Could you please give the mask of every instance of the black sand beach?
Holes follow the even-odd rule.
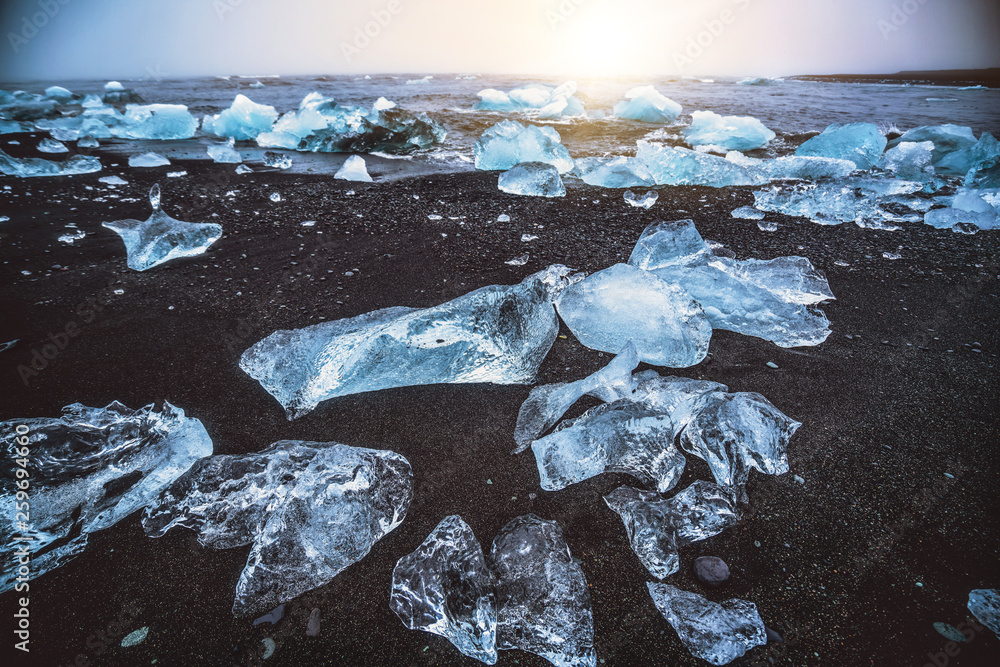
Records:
[[[803,426],[791,440],[789,475],[751,477],[746,517],[737,527],[681,550],[681,570],[670,582],[718,601],[732,597],[750,600],[787,642],[754,649],[737,664],[818,665],[915,665],[996,665],[1000,642],[986,629],[949,656],[933,622],[964,623],[969,590],[997,587],[1000,522],[995,484],[1000,467],[997,375],[1000,241],[994,231],[967,236],[915,223],[896,233],[820,225],[769,214],[780,226],[773,234],[730,216],[731,209],[753,203],[751,188],[663,187],[652,210],[629,208],[618,191],[571,184],[565,199],[546,200],[502,194],[491,173],[436,174],[365,184],[272,171],[236,176],[230,166],[198,161],[124,173],[129,185],[108,189],[95,175],[0,181],[3,247],[0,342],[21,339],[1,356],[3,418],[54,416],[69,402],[101,407],[116,399],[133,408],[168,400],[204,422],[219,454],[257,451],[282,438],[327,441],[395,450],[408,458],[414,470],[414,498],[404,523],[329,584],[291,601],[286,619],[274,627],[232,617],[233,589],[249,549],[209,550],[180,528],[155,541],[144,536],[139,513],[92,537],[84,555],[31,583],[31,665],[256,665],[266,636],[278,644],[267,665],[472,665],[445,638],[406,629],[388,607],[392,568],[446,515],[460,513],[485,545],[508,520],[528,512],[559,521],[591,587],[599,665],[697,665],[645,591],[650,577],[628,545],[620,518],[607,508],[601,496],[631,479],[609,473],[552,494],[541,490],[532,454],[511,455],[513,426],[528,386],[448,385],[403,388],[330,400],[305,417],[289,422],[277,402],[236,366],[242,350],[273,332],[397,305],[430,306],[488,284],[512,284],[554,262],[591,272],[625,260],[643,228],[653,221],[693,218],[704,237],[723,243],[741,258],[803,255],[826,273],[837,300],[824,306],[834,332],[820,347],[786,350],[755,338],[715,331],[707,361],[675,374],[724,382],[734,391],[758,391]],[[166,213],[184,221],[222,223],[224,236],[207,254],[138,273],[126,268],[123,244],[101,221],[148,217],[147,192],[159,181]],[[540,373],[539,383],[579,379],[607,363],[609,356],[582,347],[564,326]],[[718,591],[701,588],[689,570],[697,555],[721,555],[733,570],[732,580]],[[17,370],[70,322],[80,331],[26,386]],[[547,665],[541,658],[516,651],[500,653],[499,665]],[[55,241],[70,221],[89,234],[71,247]],[[149,625],[149,638],[137,647],[119,648],[121,635]],[[678,488],[710,474],[702,462],[691,459]],[[323,610],[319,637],[305,637],[306,618],[313,607]],[[521,268],[503,262],[527,252],[531,259]],[[389,167],[370,161],[376,182]],[[2,609],[13,609],[15,593],[6,594]],[[109,191],[138,201],[107,199]],[[594,404],[583,400],[570,415]]]

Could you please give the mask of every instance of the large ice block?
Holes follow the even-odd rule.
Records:
[[[967,607],[977,620],[1000,637],[1000,590],[994,589],[978,589],[970,592]]]
[[[884,153],[878,166],[887,173],[899,178],[918,181],[925,180],[933,177],[936,169],[932,165],[933,150],[934,146],[933,142],[926,141],[924,142],[902,142],[889,149]],[[967,169],[960,173],[965,174]]]
[[[408,629],[425,631],[445,637],[464,654],[490,665],[496,663],[497,608],[493,575],[487,564],[482,548],[469,526],[456,514],[442,520],[414,552],[399,559],[393,571],[390,606]]]
[[[566,173],[573,169],[574,163],[568,151],[562,144],[558,132],[549,126],[525,126],[515,121],[504,120],[485,131],[477,141],[474,148],[476,169],[485,170],[507,170],[522,162],[541,162],[551,164],[561,173]]]
[[[160,209],[160,191],[158,183],[151,188],[150,201],[153,211],[152,215],[145,221],[130,219],[106,222],[101,225],[120,235],[126,247],[128,267],[138,271],[143,271],[176,258],[196,256],[203,253],[222,236],[222,226],[214,223],[192,223],[175,220]]]
[[[964,186],[971,188],[994,189],[1000,188],[1000,156],[982,162],[968,171],[964,180]]]
[[[738,599],[729,599],[720,604],[712,602],[695,593],[684,591],[668,584],[649,582],[647,586],[657,608],[675,630],[684,646],[696,657],[707,661],[714,665],[725,665],[742,656],[750,649],[767,643],[765,627],[754,603]]]
[[[955,228],[958,224],[972,230],[979,229],[1000,229],[1000,190],[992,189],[980,189],[960,188],[952,199],[952,205],[946,208],[933,209],[926,212],[924,218],[925,223],[937,228]],[[975,227],[968,228],[969,224]]]
[[[0,498],[8,519],[0,525],[0,551],[3,555],[0,592],[12,590],[18,578],[15,535],[28,538],[32,553],[28,579],[33,579],[67,563],[85,550],[89,534],[109,527],[155,500],[156,495],[200,459],[212,454],[212,441],[201,423],[168,402],[157,412],[152,404],[134,411],[115,401],[104,408],[92,408],[76,403],[64,407],[62,417],[18,419],[0,422],[0,433],[6,472],[0,482]],[[15,519],[15,501],[18,490],[18,459],[28,459],[24,467],[30,475],[30,526],[19,526]]]
[[[681,105],[662,95],[651,85],[633,88],[625,94],[625,100],[619,102],[613,107],[613,112],[616,117],[650,123],[670,123],[677,120],[682,110]]]
[[[200,544],[217,550],[253,544],[236,588],[233,612],[240,616],[271,609],[325,583],[369,553],[376,542],[402,523],[412,498],[412,472],[408,461],[396,452],[352,447],[334,442],[278,441],[260,453],[213,456],[202,460],[164,491],[146,513],[142,524],[149,537],[159,537],[176,525],[197,531]]]
[[[776,137],[775,133],[766,127],[756,118],[744,116],[721,116],[711,111],[699,111],[693,112],[691,125],[682,132],[685,141],[692,146],[710,146],[725,150],[745,151],[764,147]]]
[[[890,148],[905,142],[921,142],[930,141],[935,144],[932,161],[934,165],[946,155],[952,152],[970,148],[975,145],[977,141],[971,128],[952,124],[946,124],[937,126],[921,126],[910,130],[888,143]]]
[[[688,544],[709,538],[738,523],[740,516],[731,493],[714,484],[699,480],[669,499],[665,499],[659,493],[622,486],[603,498],[608,506],[622,517],[631,547],[652,576],[662,579],[679,571],[679,548]]]
[[[277,399],[290,419],[306,414],[324,400],[349,394],[403,386],[442,383],[491,382],[501,384],[531,383],[558,333],[558,320],[551,302],[561,280],[557,272],[548,271],[530,276],[516,286],[486,286],[438,306],[421,309],[394,307],[294,330],[277,331],[248,349],[240,358],[240,367]]]
[[[231,136],[226,143],[218,144],[210,144],[207,148],[207,152],[214,162],[221,163],[237,164],[242,162],[242,158],[239,152],[234,149],[234,140]]]
[[[128,104],[121,125],[115,125],[110,128],[113,136],[120,138],[155,140],[166,140],[187,139],[194,136],[198,128],[198,122],[184,105],[166,104],[134,105]]]
[[[565,196],[566,190],[556,167],[544,162],[522,162],[502,173],[498,179],[498,187],[501,191],[511,194],[526,196],[557,197]]]
[[[643,163],[634,158],[620,157],[609,158],[591,157],[576,160],[574,172],[587,184],[607,188],[623,188],[652,185],[652,178],[648,171]]]
[[[498,612],[497,647],[502,650],[519,649],[539,655],[558,667],[596,667],[597,656],[594,647],[593,617],[588,586],[583,570],[573,559],[559,524],[528,514],[514,519],[504,526],[493,541],[491,555],[496,582]]]
[[[97,157],[89,156],[75,155],[66,160],[60,161],[52,161],[39,158],[14,158],[0,149],[0,173],[21,178],[45,176],[61,176],[96,172],[101,170],[101,163]]]
[[[934,165],[937,173],[964,176],[972,169],[977,168],[989,161],[1000,157],[1000,143],[989,132],[984,132],[977,143],[970,147],[953,151],[946,154]]]
[[[684,148],[666,146],[641,140],[637,142],[638,147],[636,158],[643,163],[657,185],[703,185],[718,187],[762,184],[767,180],[742,166],[724,158]]]
[[[878,163],[888,142],[875,125],[870,123],[852,123],[846,124],[836,123],[829,126],[819,135],[808,140],[797,149],[795,155],[800,156],[812,156],[842,159],[854,162],[858,169],[867,170]]]
[[[241,94],[237,94],[231,106],[218,114],[210,116],[204,116],[202,123],[202,131],[216,136],[232,138],[236,140],[255,140],[260,133],[270,131],[279,114],[273,106],[258,104]]]

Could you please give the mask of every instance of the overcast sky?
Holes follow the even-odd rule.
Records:
[[[901,70],[1000,67],[1000,1],[987,0],[8,0],[1,3],[0,81],[52,80],[235,75],[405,72],[410,73],[460,72],[562,75],[778,75],[834,73],[889,73]]]

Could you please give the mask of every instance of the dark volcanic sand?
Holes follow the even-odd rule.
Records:
[[[368,185],[274,172],[235,176],[230,166],[194,162],[126,173],[129,185],[110,190],[91,175],[57,179],[1,180],[3,250],[0,340],[22,339],[0,356],[5,388],[0,418],[56,415],[70,402],[100,407],[116,399],[133,408],[167,399],[203,421],[220,453],[255,452],[280,439],[328,440],[401,452],[414,467],[414,500],[404,523],[331,583],[293,600],[279,626],[257,626],[231,615],[234,587],[249,549],[205,550],[182,528],[156,540],[144,537],[139,513],[92,537],[83,556],[31,583],[31,655],[19,664],[63,665],[82,653],[99,665],[250,665],[268,636],[280,645],[266,665],[474,665],[443,638],[406,629],[388,607],[392,568],[447,514],[460,513],[486,547],[506,521],[528,512],[559,521],[591,584],[598,659],[608,665],[704,665],[685,650],[646,592],[649,576],[627,544],[622,523],[601,497],[631,478],[609,473],[552,494],[540,490],[533,455],[509,455],[517,410],[529,391],[527,386],[449,385],[403,388],[330,400],[303,418],[288,423],[278,403],[236,365],[242,350],[272,332],[396,305],[431,306],[487,284],[511,284],[553,262],[592,272],[624,260],[649,222],[692,217],[705,237],[724,243],[740,257],[806,256],[826,272],[838,300],[825,306],[834,333],[820,347],[786,350],[747,336],[716,331],[707,361],[676,373],[726,383],[734,391],[758,391],[803,425],[790,443],[790,475],[751,477],[746,517],[735,529],[682,549],[682,570],[668,581],[718,601],[734,596],[756,602],[765,622],[789,639],[785,652],[758,647],[740,665],[771,656],[778,665],[923,665],[949,643],[931,624],[964,622],[969,590],[1000,585],[997,405],[998,235],[988,232],[969,237],[915,223],[896,233],[819,225],[778,216],[775,234],[729,217],[731,209],[752,203],[751,188],[661,188],[659,202],[649,211],[627,207],[619,191],[570,184],[567,198],[548,200],[504,195],[490,173],[435,175]],[[126,269],[122,243],[101,221],[149,215],[146,192],[160,181],[165,211],[184,221],[221,221],[226,235],[206,254],[139,273]],[[539,383],[576,380],[606,364],[611,356],[583,348],[565,328],[541,368]],[[16,369],[71,320],[82,332],[25,388]],[[98,633],[133,606],[140,610],[114,636],[149,625],[149,638],[138,647],[100,649]],[[732,581],[715,591],[699,586],[689,568],[698,555],[721,555],[732,569]],[[999,664],[1000,642],[986,630],[949,658],[949,665]],[[499,665],[548,665],[540,657],[501,651]],[[69,221],[89,233],[72,248],[55,241]],[[89,324],[74,310],[91,296],[108,302]],[[705,464],[691,458],[680,488],[709,475]],[[322,633],[306,638],[306,619],[314,606],[322,609]],[[90,201],[109,191],[141,201]],[[12,592],[2,598],[7,625],[16,603]],[[526,251],[532,258],[523,268],[503,264]],[[189,171],[185,178],[164,178],[178,168]],[[902,260],[886,261],[883,251],[900,252]],[[540,239],[522,244],[523,232]]]

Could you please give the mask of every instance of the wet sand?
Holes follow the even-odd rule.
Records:
[[[272,172],[236,176],[231,165],[183,161],[164,168],[104,172],[58,179],[0,179],[0,213],[13,219],[1,224],[0,342],[21,339],[1,356],[3,418],[55,415],[75,400],[94,407],[118,400],[133,408],[167,399],[204,423],[219,453],[255,452],[280,439],[330,441],[395,450],[408,458],[414,470],[414,499],[404,523],[333,581],[290,602],[286,618],[275,628],[231,616],[234,588],[249,549],[202,549],[192,533],[178,528],[159,540],[144,537],[139,513],[92,537],[84,555],[31,583],[31,655],[18,664],[77,665],[257,665],[264,637],[274,638],[278,650],[264,665],[475,665],[441,637],[406,629],[388,607],[392,567],[415,548],[445,515],[460,513],[485,546],[511,518],[528,512],[559,521],[591,587],[598,658],[606,665],[698,665],[651,603],[645,583],[652,580],[628,545],[622,523],[601,497],[631,478],[609,473],[554,493],[541,491],[532,454],[509,455],[517,412],[529,386],[445,385],[396,389],[329,400],[306,416],[289,423],[278,403],[236,365],[242,350],[279,328],[294,328],[395,305],[430,306],[488,284],[512,284],[554,262],[591,272],[625,260],[644,226],[654,221],[693,218],[704,237],[724,243],[741,258],[802,254],[827,273],[837,300],[824,306],[834,332],[820,347],[784,350],[759,339],[715,331],[708,360],[675,374],[724,382],[734,391],[757,391],[803,425],[790,442],[790,475],[751,477],[746,517],[736,528],[681,550],[681,571],[668,581],[719,601],[734,596],[755,602],[767,624],[787,637],[787,644],[755,649],[740,664],[814,665],[923,665],[949,643],[931,624],[964,622],[969,590],[1000,585],[996,547],[1000,534],[995,485],[1000,468],[997,376],[1000,240],[995,232],[966,236],[911,223],[898,233],[826,226],[768,214],[780,227],[770,234],[728,213],[753,201],[751,188],[664,187],[651,211],[629,208],[619,192],[570,183],[567,197],[552,201],[499,193],[494,173],[433,174],[372,184],[333,181],[329,176]],[[179,220],[222,223],[226,233],[206,254],[139,273],[126,269],[123,244],[101,221],[148,217],[147,191],[160,182],[164,209]],[[540,383],[579,379],[607,363],[611,356],[583,348],[564,327],[541,369]],[[17,369],[71,321],[79,334],[25,386]],[[728,585],[712,592],[697,585],[689,569],[697,555],[721,555],[734,573]],[[986,629],[948,658],[948,665],[996,665],[1000,642]],[[538,657],[516,651],[500,653],[499,665],[547,665]],[[149,638],[137,647],[119,648],[117,637],[149,625]],[[71,247],[55,241],[70,221],[89,234]],[[710,474],[691,457],[678,489]],[[306,619],[314,606],[323,610],[321,634],[306,638]],[[96,179],[120,172],[130,184],[111,189]],[[527,252],[531,259],[521,268],[503,262]],[[15,608],[14,593],[6,594],[3,609]],[[376,181],[386,168],[370,162]],[[594,404],[583,399],[570,415]],[[540,239],[522,244],[524,232]]]

